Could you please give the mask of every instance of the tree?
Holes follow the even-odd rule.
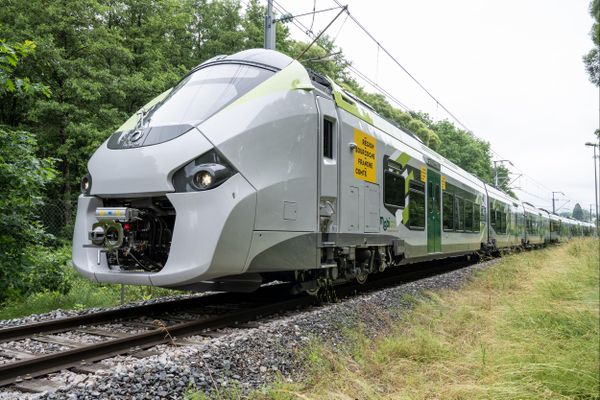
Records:
[[[41,159],[36,156],[37,144],[34,136],[27,132],[16,130],[0,125],[0,209],[0,281],[0,303],[8,296],[26,292],[25,282],[27,267],[32,267],[37,249],[44,243],[47,238],[37,219],[37,212],[42,201],[42,195],[45,185],[54,178],[53,160],[46,158]],[[10,96],[17,101],[41,94],[49,95],[48,89],[44,84],[32,82],[29,77],[18,74],[17,70],[23,58],[30,56],[35,51],[35,44],[30,41],[9,44],[4,40],[0,40],[0,96]]]
[[[584,215],[583,210],[579,203],[576,203],[573,209],[572,216],[575,219],[582,221],[584,220]]]
[[[597,86],[600,86],[600,9],[600,0],[593,0],[590,4],[589,10],[591,15],[595,21],[592,26],[591,32],[590,33],[594,46],[583,58],[584,63],[591,82]]]

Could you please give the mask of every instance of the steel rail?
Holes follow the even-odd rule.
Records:
[[[64,369],[87,364],[99,360],[125,353],[133,348],[145,348],[170,342],[174,338],[178,338],[202,332],[203,330],[224,328],[233,324],[252,320],[264,315],[272,314],[298,307],[316,303],[316,298],[308,296],[302,296],[278,303],[272,303],[245,310],[241,310],[226,314],[197,321],[182,323],[162,328],[158,328],[148,332],[132,335],[128,337],[106,341],[91,345],[2,365],[0,365],[0,386],[18,382],[23,379],[28,379]]]
[[[282,301],[270,302],[271,296],[263,294],[261,303],[255,307],[235,311],[220,315],[164,327],[118,339],[113,339],[90,345],[19,361],[0,365],[0,386],[2,386],[69,368],[89,364],[99,360],[126,353],[134,349],[142,349],[170,342],[189,335],[198,334],[204,331],[234,326],[239,323],[247,322],[271,315],[320,303],[317,298],[306,295],[297,295]],[[422,279],[460,268],[473,263],[456,261],[441,263],[437,262],[426,268],[418,267],[407,271],[407,266],[389,270],[383,273],[374,275],[374,279],[361,285],[347,284],[336,287],[334,293],[340,298],[397,284]],[[274,294],[276,290],[272,289],[269,294]],[[164,302],[165,306],[171,302]],[[206,297],[199,297],[198,300]]]
[[[107,310],[86,314],[26,324],[0,329],[0,343],[27,338],[36,334],[61,332],[84,325],[104,323],[143,316],[155,315],[172,311],[179,311],[196,307],[217,304],[225,304],[250,299],[257,296],[264,297],[276,295],[290,285],[274,285],[261,288],[255,293],[217,293],[203,296],[163,301],[153,303]]]
[[[54,333],[63,331],[83,325],[102,323],[123,319],[155,314],[178,309],[204,305],[210,302],[230,301],[231,294],[223,293],[218,294],[172,300],[167,301],[102,311],[98,312],[27,324],[6,328],[0,329],[0,343],[13,340],[17,340],[29,337],[35,334],[44,333]]]

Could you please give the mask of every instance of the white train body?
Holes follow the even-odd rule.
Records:
[[[129,120],[98,149],[88,163],[89,173],[79,199],[73,246],[73,263],[81,274],[95,281],[201,290],[209,288],[252,289],[265,280],[281,278],[313,283],[321,279],[350,279],[394,265],[531,244],[544,244],[544,232],[526,234],[523,223],[528,213],[541,213],[490,187],[426,147],[422,142],[381,118],[365,104],[326,79],[307,71],[301,64],[284,55],[270,50],[249,50],[231,56],[212,59],[196,68],[173,89],[160,95]]]

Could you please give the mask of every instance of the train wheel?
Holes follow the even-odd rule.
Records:
[[[306,293],[311,296],[316,297],[317,297],[320,289],[320,287],[315,287],[317,288],[306,289]]]
[[[357,283],[361,284],[361,285],[365,283],[367,279],[368,275],[369,274],[364,274],[360,275],[357,275],[356,278]]]

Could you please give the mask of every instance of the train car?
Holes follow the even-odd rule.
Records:
[[[558,227],[555,226],[555,221],[558,220],[556,215],[549,211],[543,208],[539,208],[540,211],[542,211],[543,228],[544,236],[544,242],[547,244],[553,243],[558,241]]]
[[[525,221],[525,234],[523,238],[523,244],[525,248],[538,247],[545,243],[544,219],[542,217],[542,212],[530,203],[526,202],[523,202]]]
[[[83,275],[98,282],[148,285],[191,290],[253,290],[268,280],[295,281],[298,290],[315,291],[320,285],[353,280],[363,282],[369,274],[391,267],[422,261],[487,252],[493,239],[503,247],[515,247],[525,226],[536,228],[527,230],[522,240],[529,245],[543,244],[543,220],[534,207],[522,206],[428,148],[422,141],[376,114],[373,108],[327,78],[305,69],[299,62],[272,50],[256,49],[214,58],[193,69],[175,87],[156,97],[128,120],[98,148],[88,163],[88,174],[82,181],[73,241],[73,265]],[[493,210],[494,224],[490,223],[488,210]]]
[[[559,216],[560,223],[559,234],[559,241],[562,242],[567,242],[570,238],[570,224],[569,219],[565,218],[566,217]]]
[[[511,197],[497,189],[486,184],[488,203],[488,210],[490,227],[489,230],[489,240],[495,249],[513,249],[521,246],[521,239],[523,235],[523,219],[517,217],[523,214],[523,209],[521,204]]]
[[[549,229],[549,241],[552,243],[557,243],[561,241],[561,221],[560,217],[556,214],[548,212],[550,222]]]

